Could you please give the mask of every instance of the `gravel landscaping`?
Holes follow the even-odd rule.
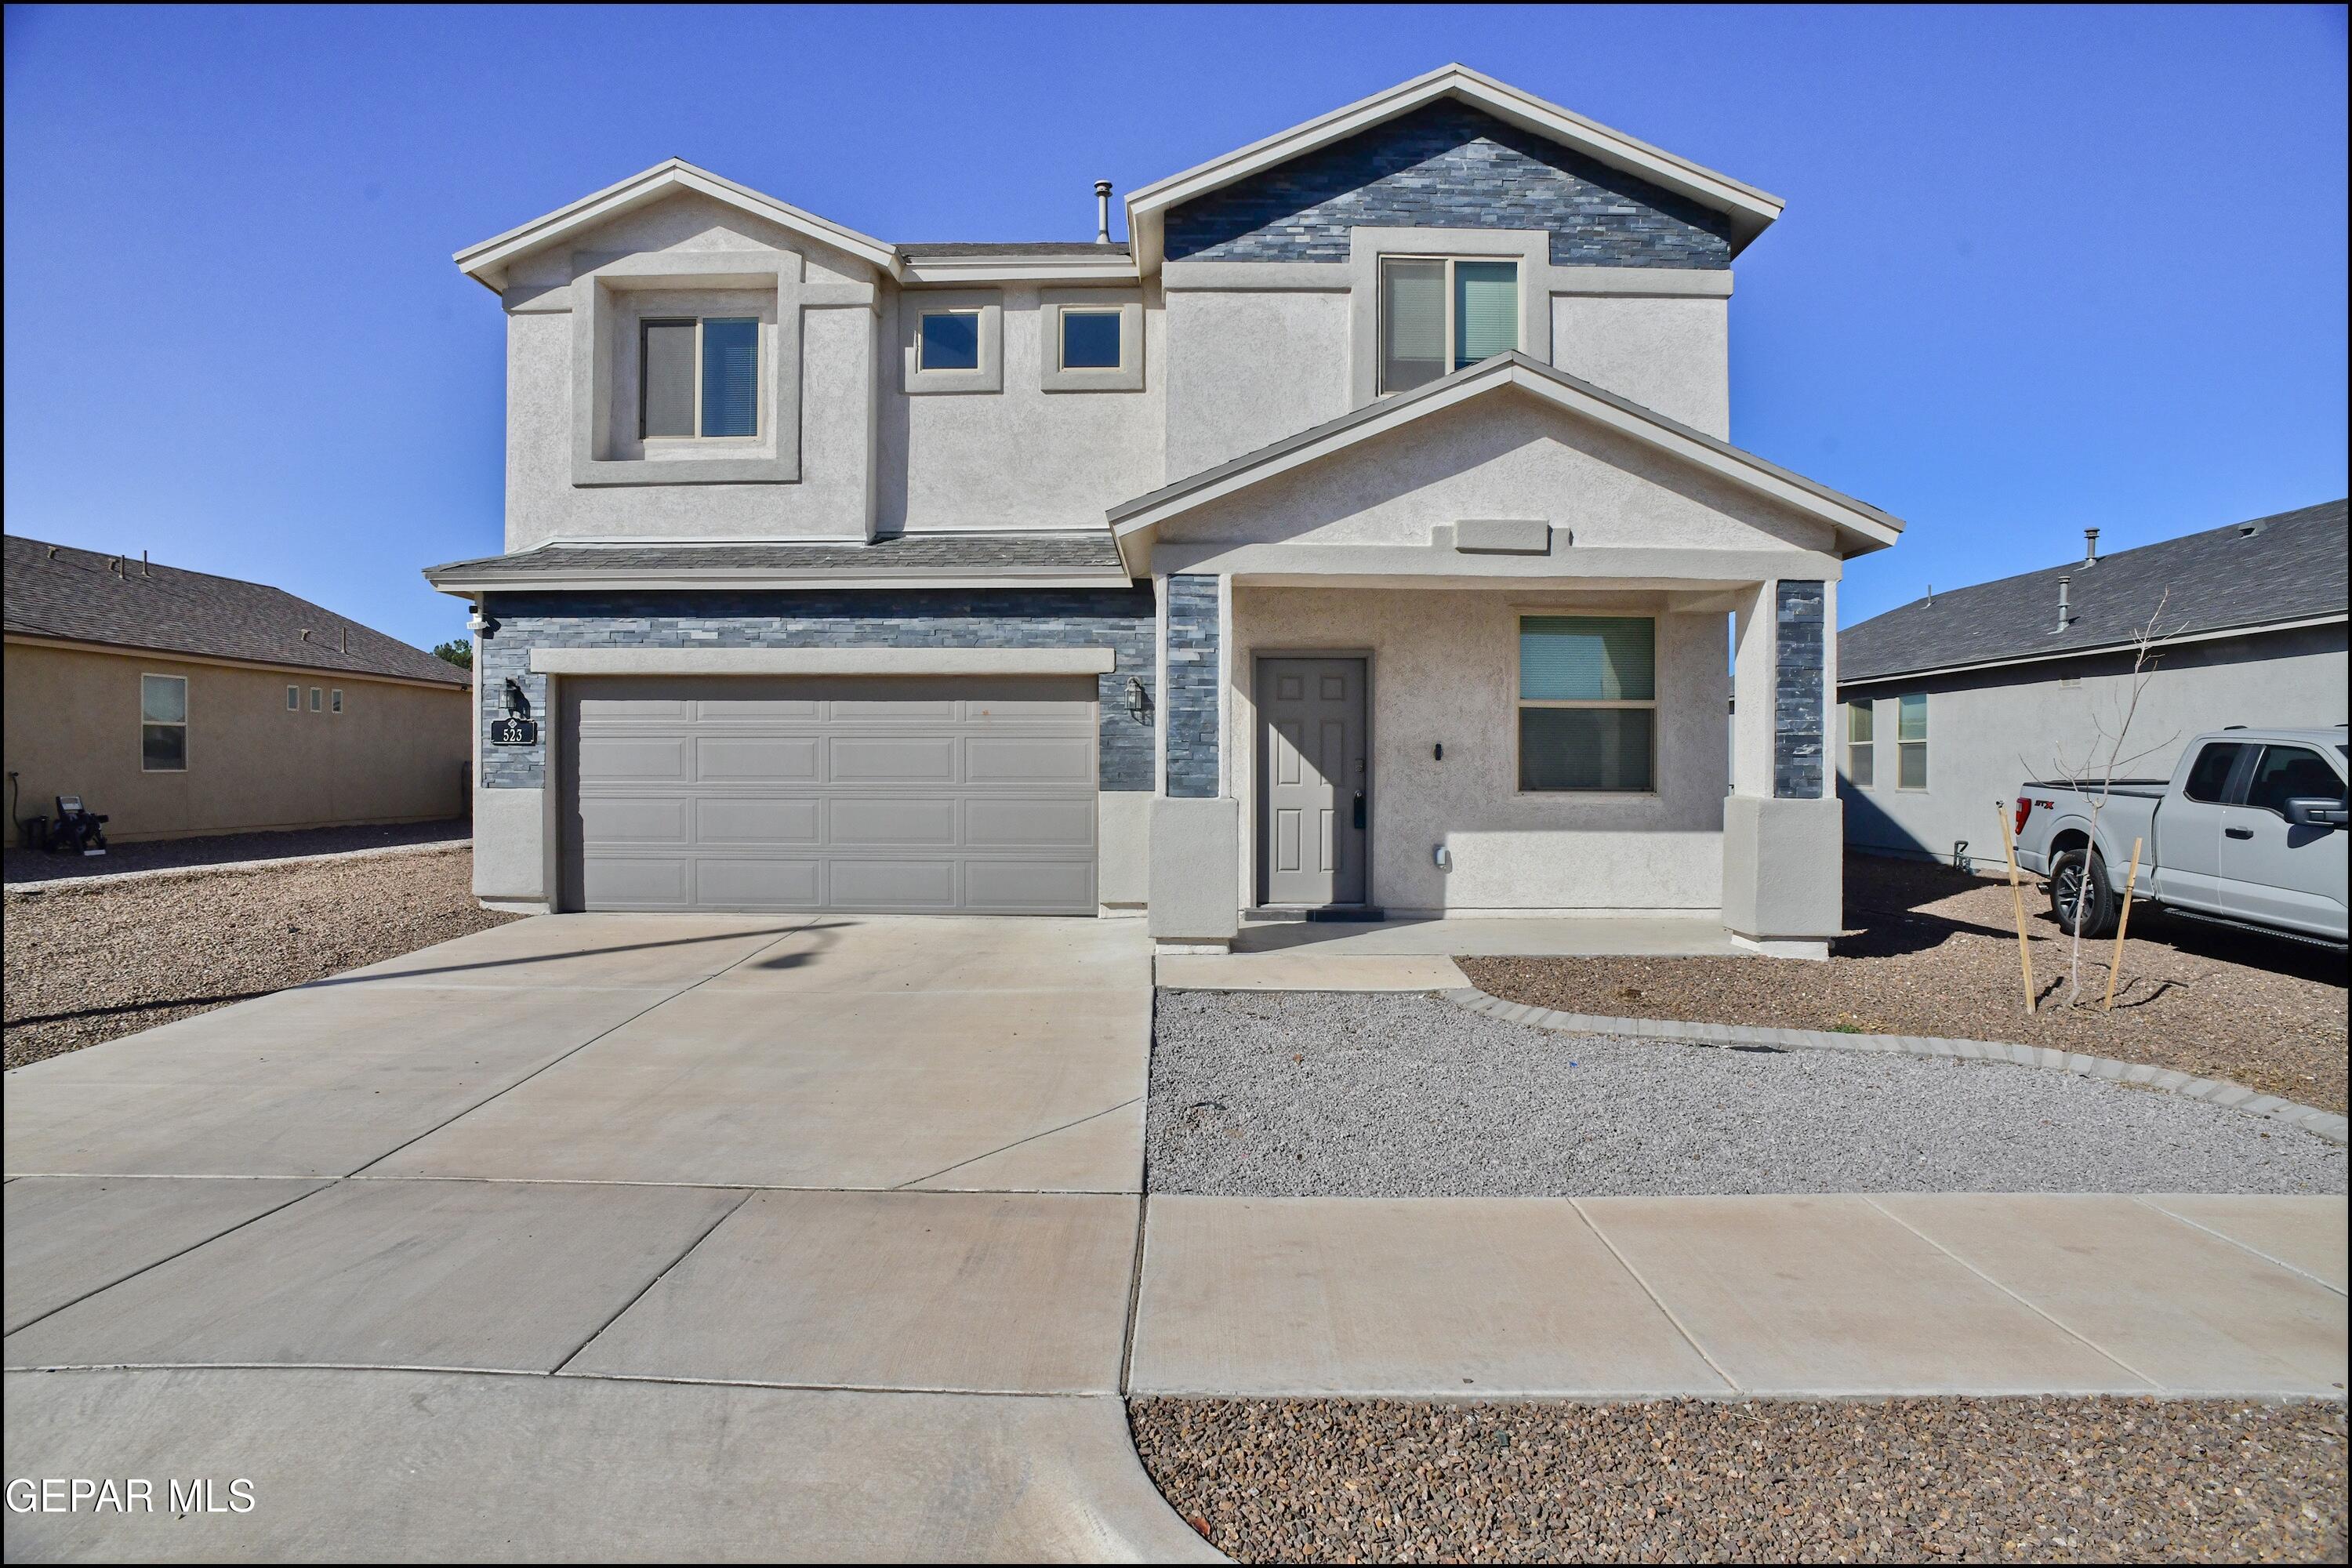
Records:
[[[1605,1405],[1161,1399],[1133,1401],[1130,1424],[1145,1467],[1174,1508],[1220,1550],[1241,1562],[1362,1562],[2345,1561],[2347,1421],[2345,1405],[2105,1399],[1918,1399],[1876,1404],[1679,1401]]]
[[[1854,925],[1826,963],[1750,957],[1617,958],[1465,958],[1458,961],[1474,985],[1501,998],[1565,1012],[1771,1026],[1989,1039],[2054,1047],[2217,1079],[2341,1114],[2347,1110],[2347,968],[2343,953],[2174,919],[2142,906],[2132,914],[2114,1011],[2097,1008],[2113,942],[2084,945],[2088,1006],[2063,1005],[2069,942],[2048,914],[2047,900],[2028,891],[2030,942],[2041,1005],[2032,1017],[2023,1010],[2011,899],[2006,881],[1987,881],[1937,866],[1855,855],[1846,860],[1846,918]]]
[[[500,924],[515,917],[481,910],[470,894],[471,854],[469,847],[406,854],[49,887],[6,895],[5,939],[5,1066],[13,1068]]]
[[[1147,1181],[1151,1191],[1238,1195],[1588,1195],[1921,1191],[2344,1193],[2347,1149],[2276,1121],[2159,1092],[2003,1064],[1826,1051],[1738,1049],[1557,1033],[1479,1016],[1430,994],[1162,992],[1158,993],[1147,1119]]]
[[[190,868],[328,854],[389,847],[471,840],[471,825],[462,818],[419,823],[345,826],[305,830],[231,834],[113,844],[104,857],[89,858],[11,847],[5,852],[5,881],[8,886],[169,868]]]

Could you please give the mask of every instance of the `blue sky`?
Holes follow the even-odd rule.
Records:
[[[496,300],[449,266],[448,254],[675,153],[886,239],[1091,238],[1093,179],[1129,189],[1454,58],[1785,197],[1786,216],[1740,259],[1732,313],[1735,440],[1909,520],[1903,544],[1852,564],[1840,606],[1848,625],[1921,592],[2062,561],[2095,525],[2108,551],[2346,492],[2347,21],[2342,8],[1125,10],[44,10],[5,13],[5,508],[8,531],[272,582],[421,645],[461,633],[464,609],[424,587],[419,567],[500,547],[502,350]]]

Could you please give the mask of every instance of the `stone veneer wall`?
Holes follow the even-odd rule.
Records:
[[[1824,742],[1825,584],[1821,581],[1781,580],[1775,587],[1776,633],[1774,737],[1774,795],[1781,798],[1818,798],[1823,794]]]
[[[1433,226],[1550,231],[1550,259],[1558,265],[1723,268],[1730,266],[1729,225],[1725,216],[1457,102],[1433,104],[1171,210],[1166,221],[1165,253],[1169,260],[1345,262],[1353,226]]]
[[[1154,606],[1150,587],[1099,589],[728,591],[656,593],[502,593],[487,595],[483,612],[496,626],[479,639],[483,788],[545,787],[545,726],[556,719],[547,709],[547,679],[528,670],[533,647],[1112,647],[1118,667],[1098,678],[1098,775],[1105,792],[1149,792],[1153,786],[1153,738],[1150,717],[1130,714],[1126,693],[1130,677],[1154,689]],[[505,712],[507,679],[518,680],[542,727],[541,746],[496,748],[488,742],[488,725]]]
[[[1167,579],[1167,639],[1166,792],[1171,797],[1213,798],[1220,795],[1219,700],[1220,601],[1219,579],[1212,574],[1181,574]]]

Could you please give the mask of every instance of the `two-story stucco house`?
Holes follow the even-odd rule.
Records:
[[[521,909],[1132,913],[1168,946],[1221,946],[1246,911],[1711,914],[1764,950],[1815,953],[1839,925],[1840,804],[1824,762],[1842,562],[1895,542],[1898,521],[1730,444],[1727,353],[1734,260],[1781,212],[1778,198],[1454,65],[1129,194],[1126,241],[1012,244],[889,244],[674,160],[457,254],[508,315],[507,552],[427,574],[478,605],[478,894]]]

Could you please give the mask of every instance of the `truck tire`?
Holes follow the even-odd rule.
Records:
[[[2050,883],[2053,913],[2065,933],[2094,939],[2113,930],[2117,911],[2117,900],[2109,883],[2104,860],[2095,851],[2077,848],[2062,854],[2053,864]],[[2081,897],[2085,860],[2091,868],[2087,900],[2083,900],[2081,931],[2075,930],[2076,900]]]

